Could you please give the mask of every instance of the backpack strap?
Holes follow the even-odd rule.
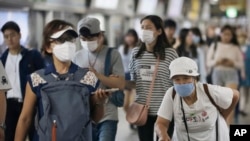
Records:
[[[212,98],[208,89],[208,88],[207,84],[203,84],[203,89],[204,87],[205,92],[207,95],[212,104],[216,107],[216,108],[221,114],[221,108],[215,103],[213,98]]]
[[[104,74],[105,76],[109,76],[110,75],[111,63],[111,53],[113,49],[112,48],[108,48],[108,49],[105,60]]]

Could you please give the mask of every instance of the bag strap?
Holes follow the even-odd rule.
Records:
[[[221,108],[216,104],[214,100],[211,96],[209,91],[208,88],[207,84],[203,84],[203,86],[204,90],[212,104],[216,107],[216,108],[221,114]]]
[[[111,61],[111,56],[112,48],[108,48],[108,50],[106,54],[105,63],[104,70],[104,74],[105,76],[109,76],[110,75]]]
[[[153,78],[151,83],[149,92],[147,98],[146,102],[146,106],[149,107],[151,99],[153,89],[154,85],[158,70],[159,62],[160,62],[160,58],[158,57],[157,56],[157,61],[155,67],[154,73],[153,74]]]

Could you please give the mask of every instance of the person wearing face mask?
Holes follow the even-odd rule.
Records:
[[[142,42],[138,47],[133,48],[129,66],[130,73],[131,77],[131,81],[127,81],[126,87],[135,87],[137,96],[135,102],[142,104],[146,104],[147,95],[150,89],[150,86],[153,79],[155,80],[152,90],[151,100],[149,102],[149,111],[146,124],[138,127],[138,132],[140,141],[154,141],[154,126],[157,116],[157,112],[161,102],[167,89],[173,85],[169,78],[169,71],[168,67],[171,61],[178,57],[176,52],[168,43],[166,35],[164,29],[163,22],[161,18],[155,15],[148,15],[141,20],[141,33],[140,38]],[[156,68],[156,62],[159,62],[157,74],[155,77],[153,75]],[[169,129],[169,134],[172,135],[172,131],[173,125],[171,125]],[[168,107],[165,108],[168,109]]]
[[[160,107],[158,113],[158,117],[156,122],[156,126],[155,130],[160,139],[158,141],[171,141],[166,131],[168,130],[170,121],[174,118],[175,120],[175,129],[173,138],[182,141],[186,140],[189,141],[229,141],[229,130],[227,124],[225,120],[234,109],[239,99],[239,92],[235,89],[208,84],[204,84],[198,81],[199,74],[198,69],[196,62],[189,58],[185,57],[181,57],[172,61],[169,67],[170,71],[170,78],[175,85],[167,90]]]
[[[27,132],[29,128],[31,119],[35,108],[38,108],[38,119],[39,121],[37,130],[37,134],[34,135],[33,141],[51,140],[45,137],[57,137],[60,141],[67,140],[73,140],[77,137],[78,140],[83,141],[82,136],[88,141],[92,141],[91,130],[92,132],[91,121],[97,122],[102,118],[104,110],[103,106],[101,106],[105,101],[109,94],[101,90],[97,90],[99,80],[97,78],[94,73],[87,68],[81,68],[71,61],[75,52],[76,45],[75,44],[75,40],[78,36],[71,24],[62,20],[53,20],[45,26],[43,33],[43,41],[42,50],[48,55],[52,57],[52,62],[46,67],[31,74],[28,78],[28,82],[26,86],[26,96],[24,100],[24,105],[17,125],[15,137],[15,141],[25,141]],[[70,115],[75,112],[69,109],[73,107],[78,110],[83,106],[83,110],[79,111],[78,117],[70,116],[59,116],[63,114],[62,110],[67,110],[66,114]],[[84,124],[84,131],[81,126],[79,130],[74,130],[76,124],[82,125],[83,124],[80,120],[86,119],[90,121],[85,120],[88,124]],[[83,105],[75,105],[76,99],[81,95]],[[61,122],[61,120],[66,118],[71,119],[78,119],[78,122],[73,124],[66,124],[69,123],[75,122],[75,120]],[[56,105],[62,101],[65,104],[71,104],[63,107]],[[71,95],[71,100],[64,99],[66,95]],[[60,95],[55,95],[56,91],[51,91],[52,89],[60,91]],[[51,118],[55,118],[53,121],[53,125],[49,126]],[[52,117],[45,118],[47,122],[43,122],[44,118],[48,114]],[[45,111],[51,107],[52,114]],[[49,99],[48,103],[45,102],[46,98],[45,93]],[[51,100],[52,96],[56,96],[56,100]],[[70,132],[67,128],[71,128],[74,132]],[[62,112],[54,113],[57,110],[61,110]],[[53,130],[54,124],[58,127]],[[47,86],[53,86],[53,89]],[[49,91],[45,88],[50,88],[50,91]],[[45,126],[47,130],[43,130]],[[68,89],[72,90],[69,93]],[[62,87],[60,86],[68,87],[66,88]],[[74,102],[69,102],[74,100]]]
[[[208,48],[208,47],[205,43],[205,42],[202,37],[202,34],[199,28],[198,27],[194,27],[192,28],[191,29],[191,30],[193,34],[193,44],[196,46],[197,50],[197,54],[198,54],[197,58],[197,62],[199,70],[200,76],[200,81],[204,83],[206,82],[207,71],[206,64],[206,56]]]
[[[95,73],[97,77],[100,81],[100,86],[98,87],[103,89],[110,88],[118,88],[123,91],[125,84],[124,72],[122,60],[119,52],[115,49],[112,50],[110,60],[110,74],[114,74],[108,77],[104,75],[106,55],[109,48],[104,44],[104,38],[103,31],[100,30],[100,23],[98,19],[91,17],[85,17],[78,22],[78,32],[80,37],[80,41],[82,49],[75,54],[73,61],[77,64],[82,67],[87,67],[91,69]],[[117,108],[109,98],[104,105],[105,110],[104,117],[96,125],[93,132],[93,141],[115,141],[116,134],[118,121],[118,112]]]

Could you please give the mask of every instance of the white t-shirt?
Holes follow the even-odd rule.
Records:
[[[219,141],[229,141],[229,131],[226,123],[222,116],[219,113],[219,118],[218,116],[218,112],[215,106],[211,102],[205,92],[202,83],[197,83],[196,86],[197,97],[197,101],[191,105],[187,105],[183,99],[183,106],[185,113],[189,134],[191,141],[216,141],[216,120],[218,119]],[[187,133],[183,119],[183,114],[181,110],[181,106],[180,99],[178,92],[175,96],[174,101],[172,95],[173,87],[171,87],[166,93],[163,100],[158,112],[158,116],[171,121],[174,115],[175,127],[175,133],[177,137],[178,141],[182,141],[187,140]],[[232,103],[233,91],[229,88],[213,85],[208,84],[208,88],[211,96],[217,105],[223,109],[227,109]]]
[[[9,52],[7,59],[5,67],[7,74],[11,84],[12,87],[13,85],[12,89],[7,92],[7,98],[17,98],[22,99],[22,95],[20,81],[20,80],[19,63],[22,58],[22,56],[21,54],[13,55],[10,53]]]
[[[122,46],[119,46],[118,51],[120,53],[122,60],[125,74],[126,73],[130,72],[129,71],[129,65],[132,54],[132,48],[130,48],[129,47],[128,52],[126,55],[124,52],[124,45],[120,45]]]

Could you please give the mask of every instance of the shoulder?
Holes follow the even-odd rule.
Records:
[[[132,50],[132,54],[134,54],[138,53],[138,52],[140,49],[140,47],[134,47]]]
[[[88,70],[85,75],[81,78],[80,83],[87,85],[89,85],[95,88],[96,88],[98,83],[98,79],[94,73]],[[79,70],[85,70],[86,72],[86,69],[82,68]]]
[[[35,73],[30,74],[30,80],[31,84],[30,84],[33,88],[39,86],[40,84],[44,84],[48,82],[43,78],[43,77],[45,70],[43,69],[41,69],[34,72]]]

